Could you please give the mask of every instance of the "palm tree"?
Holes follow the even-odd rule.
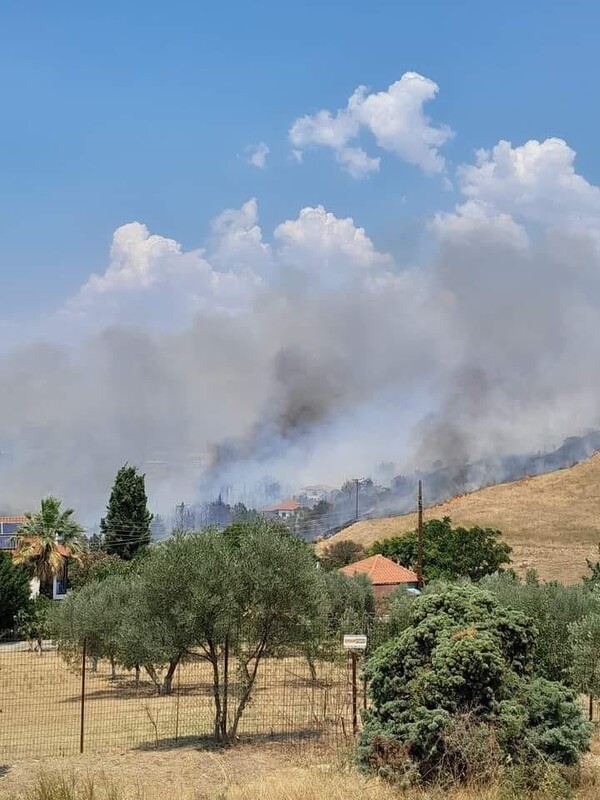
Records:
[[[69,557],[79,561],[82,552],[83,528],[72,519],[74,509],[61,510],[61,502],[57,497],[49,496],[42,499],[40,511],[25,513],[26,521],[20,526],[16,534],[17,540],[17,549],[14,559],[15,563],[30,566],[41,587],[52,582],[55,577],[61,574],[65,561],[65,547],[69,552]]]

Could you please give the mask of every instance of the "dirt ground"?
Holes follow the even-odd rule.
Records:
[[[207,663],[196,661],[182,665],[175,676],[173,696],[159,697],[154,686],[146,679],[137,688],[133,674],[120,672],[112,681],[108,664],[100,664],[97,672],[87,672],[85,697],[84,753],[122,752],[130,749],[147,750],[184,744],[211,743],[214,713],[211,676]],[[67,665],[54,650],[40,656],[30,651],[0,651],[0,764],[30,758],[75,756],[79,753],[81,726],[81,670]],[[252,698],[243,716],[239,731],[241,737],[251,740],[291,741],[327,738],[343,739],[351,731],[351,689],[349,668],[346,661],[318,664],[318,685],[311,682],[306,661],[299,658],[271,658],[261,665]],[[231,707],[233,711],[235,698],[235,671],[232,667]]]

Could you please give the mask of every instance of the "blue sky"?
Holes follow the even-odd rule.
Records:
[[[122,463],[170,464],[171,474],[151,479],[155,507],[198,498],[198,480],[247,484],[270,472],[291,485],[339,482],[388,459],[407,470],[430,463],[539,449],[592,426],[599,429],[600,181],[597,36],[600,6],[588,0],[365,2],[243,3],[6,1],[0,4],[0,263],[3,301],[0,316],[0,449],[0,506],[21,511],[46,493],[56,493],[93,516],[102,508],[114,473]],[[259,142],[267,156],[248,162]]]
[[[409,3],[385,2],[226,3],[165,2],[15,2],[5,0],[0,11],[0,263],[3,279],[3,315],[20,317],[24,304],[39,313],[49,312],[78,290],[90,272],[105,270],[112,233],[121,224],[139,219],[155,232],[178,239],[186,249],[202,245],[211,219],[224,209],[257,197],[263,229],[268,232],[303,207],[321,203],[338,216],[352,216],[356,224],[363,225],[378,247],[414,259],[423,218],[456,202],[455,194],[444,190],[439,176],[427,177],[417,167],[383,154],[382,169],[361,182],[343,173],[327,152],[308,152],[301,166],[291,159],[287,131],[296,118],[322,109],[341,109],[358,84],[382,91],[408,70],[421,73],[439,84],[439,96],[425,108],[434,120],[450,125],[456,136],[443,147],[449,166],[471,161],[474,148],[492,146],[503,137],[518,145],[531,138],[562,137],[577,153],[577,167],[593,184],[600,179],[600,157],[597,146],[598,109],[593,88],[598,82],[597,36],[600,8],[596,2],[540,0],[497,4],[471,0]],[[271,151],[264,171],[249,166],[242,157],[246,146],[265,140]]]

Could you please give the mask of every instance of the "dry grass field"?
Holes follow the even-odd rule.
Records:
[[[183,664],[174,680],[174,695],[160,698],[151,683],[144,680],[137,689],[132,673],[119,674],[116,680],[110,680],[108,665],[100,663],[97,674],[88,671],[85,698],[85,753],[100,753],[171,746],[204,740],[206,745],[211,745],[213,714],[211,673],[204,661]],[[40,655],[26,651],[0,650],[0,765],[24,758],[76,755],[79,751],[81,703],[81,673],[67,666],[54,650]],[[351,731],[351,692],[349,671],[346,661],[318,665],[319,685],[311,683],[306,662],[299,658],[273,659],[265,660],[260,670],[252,699],[244,714],[239,730],[240,738],[306,742],[322,739],[343,740]]]
[[[449,516],[454,524],[463,526],[482,525],[500,529],[513,549],[514,567],[521,573],[534,566],[544,580],[556,579],[567,583],[579,581],[586,571],[586,558],[596,559],[600,537],[600,453],[573,467],[548,474],[485,488],[426,509],[425,519]],[[402,516],[361,521],[318,545],[318,550],[341,539],[352,539],[367,547],[376,540],[398,535],[416,528],[416,513]]]
[[[80,674],[68,668],[53,650],[40,656],[27,652],[0,652],[0,800],[323,800],[392,800],[401,796],[384,783],[361,776],[351,767],[352,739],[349,728],[350,690],[346,665],[320,665],[321,688],[311,689],[305,667],[298,658],[268,661],[241,731],[247,742],[228,750],[217,750],[198,738],[210,734],[212,710],[205,667],[196,663],[183,666],[176,687],[178,694],[167,698],[157,697],[146,683],[137,691],[129,674],[110,682],[106,666],[90,677],[86,697],[86,753],[79,757]],[[407,800],[500,800],[505,797],[497,787],[450,791],[418,791],[401,794]],[[586,800],[600,797],[597,753],[586,757],[583,785],[575,797]],[[300,741],[301,733],[312,734]]]
[[[401,797],[405,800],[506,800],[507,796],[498,786],[398,792],[381,781],[364,777],[354,770],[347,759],[343,761],[326,751],[301,757],[282,746],[242,747],[214,753],[188,748],[148,753],[132,752],[125,755],[110,755],[102,758],[86,756],[47,761],[21,761],[0,772],[0,800],[397,800]],[[600,794],[596,756],[587,757],[583,772],[582,784],[572,800],[597,800]],[[551,795],[539,792],[534,800],[551,799]]]

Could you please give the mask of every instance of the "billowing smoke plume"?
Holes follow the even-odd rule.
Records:
[[[456,173],[462,200],[452,214],[441,214],[428,224],[434,255],[429,263],[408,267],[379,252],[362,229],[320,207],[305,209],[264,237],[254,200],[219,216],[205,250],[183,251],[179,244],[132,223],[116,230],[106,273],[93,277],[50,320],[28,321],[19,346],[5,345],[0,365],[0,507],[17,511],[36,503],[43,493],[56,492],[90,521],[102,512],[115,470],[127,460],[146,470],[155,509],[213,492],[225,483],[248,484],[269,473],[296,487],[304,483],[336,483],[353,474],[367,473],[379,461],[393,461],[401,468],[428,467],[437,460],[458,466],[485,455],[527,451],[600,424],[598,311],[600,304],[600,191],[574,172],[574,153],[560,139],[514,147],[504,142]]]

